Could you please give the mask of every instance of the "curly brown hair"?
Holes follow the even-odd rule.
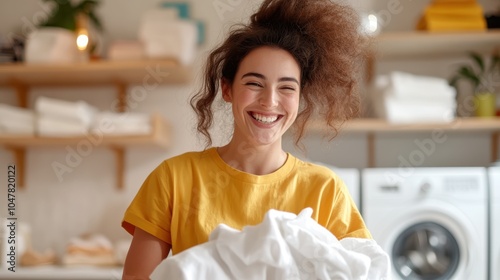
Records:
[[[265,0],[256,13],[251,16],[249,24],[235,25],[226,40],[209,54],[204,71],[204,78],[201,88],[191,99],[191,105],[198,117],[197,130],[206,137],[208,147],[213,144],[209,131],[213,123],[214,117],[212,106],[219,90],[221,79],[225,79],[232,85],[240,63],[247,54],[260,46],[272,46],[288,51],[298,62],[301,72],[300,111],[294,124],[295,145],[299,144],[308,122],[313,115],[317,114],[321,116],[329,128],[323,132],[332,139],[337,135],[340,127],[345,121],[358,115],[360,106],[359,96],[357,90],[357,72],[365,40],[359,32],[359,17],[351,7],[326,0]]]

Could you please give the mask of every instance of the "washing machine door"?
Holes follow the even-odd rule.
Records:
[[[461,250],[458,242],[452,232],[444,226],[435,222],[423,221],[412,225],[403,230],[394,242],[391,255],[394,268],[397,273],[404,279],[450,279],[456,272],[460,262]]]
[[[393,217],[387,216],[379,221],[378,227],[374,228],[374,237],[390,255],[393,268],[394,279],[414,279],[445,280],[484,279],[480,278],[470,278],[486,268],[481,268],[486,260],[479,254],[479,248],[483,249],[486,236],[482,236],[480,229],[463,216],[457,208],[442,201],[433,201],[435,202],[422,203],[418,206],[401,208],[392,212]],[[472,205],[469,210],[476,212]]]

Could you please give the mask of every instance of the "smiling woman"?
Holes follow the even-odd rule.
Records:
[[[209,55],[205,69],[204,84],[191,100],[191,104],[198,116],[198,130],[207,140],[206,150],[199,152],[190,152],[165,160],[148,177],[125,213],[122,225],[134,237],[126,260],[123,279],[146,279],[171,250],[174,256],[208,241],[211,232],[221,223],[236,229],[261,223],[266,213],[272,209],[298,214],[302,209],[311,207],[313,219],[339,239],[350,238],[371,239],[370,234],[343,181],[329,169],[300,160],[282,149],[282,137],[287,130],[295,126],[296,144],[300,141],[308,121],[313,114],[321,114],[335,137],[339,123],[357,115],[359,104],[356,88],[356,65],[361,54],[363,41],[358,31],[357,16],[351,8],[326,0],[265,0],[247,25],[236,26],[225,41]],[[214,123],[212,106],[218,95],[231,106],[234,120],[233,133],[228,143],[220,147],[213,147],[209,131]]]

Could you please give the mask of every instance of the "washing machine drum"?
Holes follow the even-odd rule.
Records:
[[[450,279],[458,268],[460,260],[460,248],[457,241],[450,231],[443,226],[433,222],[421,222],[406,228],[395,240],[392,250],[392,260],[394,268],[403,279],[430,279],[435,280]]]

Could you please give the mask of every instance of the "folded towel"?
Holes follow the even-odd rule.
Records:
[[[389,74],[386,82],[382,76],[378,82],[377,86],[382,88],[387,94],[399,99],[418,101],[427,101],[435,103],[441,103],[448,104],[455,103],[456,89],[449,85],[447,80],[442,78],[428,76],[416,75],[399,71],[394,71]]]
[[[389,257],[374,240],[354,238],[346,238],[339,241],[335,236],[311,218],[312,208],[306,208],[298,215],[291,213],[273,210],[267,212],[262,223],[258,225],[245,227],[240,231],[231,228],[223,224],[219,225],[211,234],[208,242],[198,245],[166,259],[159,264],[150,276],[151,280],[164,279],[216,279],[220,280],[231,279],[284,279],[390,279],[390,266]]]
[[[447,17],[445,16],[456,17],[483,17],[484,13],[483,9],[479,4],[475,3],[462,4],[458,3],[459,4],[437,4],[429,5],[425,10],[424,14],[429,17],[438,16]]]
[[[67,120],[48,116],[42,116],[37,117],[36,124],[36,131],[39,136],[58,137],[82,136],[87,134],[89,130],[87,126],[81,123],[68,121]]]
[[[145,56],[152,58],[172,58],[177,60],[183,65],[191,65],[195,57],[198,38],[198,27],[196,22],[191,20],[164,20],[158,21],[144,20],[140,28],[139,37],[145,48]]]
[[[9,134],[16,135],[31,136],[35,134],[35,127],[34,122],[30,123],[24,123],[15,121],[11,121],[2,119],[0,121],[0,134]]]
[[[110,112],[104,111],[106,112],[100,112],[95,115],[93,122],[92,127],[98,126],[103,123],[111,123],[115,125],[125,126],[128,125],[145,125],[151,123],[151,117],[149,114],[128,112],[122,113],[116,113]]]
[[[148,134],[152,133],[151,117],[147,114],[139,113],[132,113],[128,112],[124,113],[100,112],[95,117],[91,127],[91,131],[97,133],[101,133],[111,135],[141,135]]]
[[[428,102],[408,102],[392,99],[394,98],[386,98],[384,101],[385,118],[388,122],[396,124],[423,123],[448,123],[453,121],[455,117],[456,106],[445,106],[441,104],[435,104]]]
[[[74,102],[50,98],[42,96],[36,99],[35,104],[35,110],[39,116],[55,118],[56,119],[62,119],[68,122],[74,122],[82,125],[88,129],[92,121],[97,110],[96,108],[83,101],[78,101]]]
[[[441,16],[423,16],[420,20],[417,25],[417,30],[425,30],[433,32],[458,31],[483,31],[487,29],[486,18],[485,20],[484,16],[478,17],[463,17]]]
[[[456,108],[456,101],[454,96],[444,95],[437,95],[441,98],[430,96],[426,98],[417,98],[413,96],[408,97],[395,94],[393,90],[388,87],[390,77],[382,75],[377,77],[372,92],[372,103],[374,107],[374,111],[376,116],[384,119],[391,123],[399,124],[418,123],[447,123],[454,120]]]
[[[107,58],[110,60],[140,60],[144,58],[144,47],[141,42],[137,41],[113,41],[108,48],[108,53]]]
[[[33,124],[34,122],[35,114],[32,110],[19,107],[0,103],[0,120],[7,121],[14,121],[18,123],[29,123]]]

